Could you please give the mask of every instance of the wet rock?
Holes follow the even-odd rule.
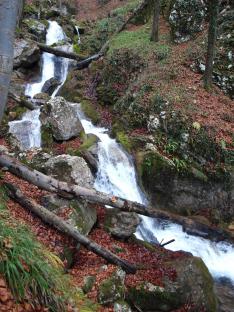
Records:
[[[16,69],[20,67],[29,68],[40,60],[40,50],[36,44],[23,39],[16,39],[14,45],[14,69]]]
[[[60,83],[57,79],[53,77],[53,78],[48,79],[44,84],[42,88],[42,93],[46,93],[51,96],[56,89],[60,84]]]
[[[140,224],[140,219],[138,215],[134,213],[124,212],[119,212],[115,209],[109,209],[107,211],[105,223],[108,230],[112,235],[118,238],[122,239],[126,239],[132,236],[136,231],[137,226]]]
[[[53,134],[53,137],[57,140],[68,140],[73,137],[76,137],[84,130],[80,121],[74,111],[72,107],[64,98],[60,97],[56,97],[52,99],[43,107],[41,121],[42,119],[42,124],[46,124],[50,126]]]
[[[212,208],[212,216],[219,221],[222,219],[230,222],[230,220],[234,214],[234,178],[232,173],[230,172],[226,175],[225,184],[219,180],[210,179],[202,172],[195,168],[189,168],[186,175],[176,171],[174,163],[169,159],[156,151],[148,151],[150,152],[139,153],[137,157],[139,159],[138,164],[138,169],[141,174],[143,186],[150,196],[152,202],[157,202],[157,207],[160,209],[166,209],[181,215],[191,215],[196,214],[203,209]]]
[[[94,182],[94,178],[87,164],[83,158],[75,156],[65,155],[60,155],[55,157],[51,157],[44,165],[44,169],[46,173],[56,178],[56,179],[70,183],[74,183],[86,187],[92,187]]]
[[[171,28],[172,36],[175,42],[178,43],[186,42],[187,41],[194,37],[195,34],[203,30],[205,17],[206,8],[203,0],[176,0],[173,6],[169,17],[169,21]]]
[[[70,206],[70,204],[69,200],[64,199],[54,194],[48,194],[50,195],[46,195],[41,198],[41,204],[49,210],[51,211],[55,211],[56,210],[65,208]]]
[[[44,41],[46,36],[46,30],[47,28],[45,24],[35,19],[29,18],[28,19],[24,19],[22,23],[28,28],[28,30],[31,34],[35,35],[39,42],[40,41]]]
[[[115,302],[116,301],[124,298],[124,292],[125,288],[124,283],[126,274],[122,269],[118,268],[112,275],[111,277],[105,280],[100,284],[98,292],[98,299],[99,303],[104,305],[108,305]]]

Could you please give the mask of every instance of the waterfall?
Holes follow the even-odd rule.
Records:
[[[38,93],[40,93],[45,82],[51,78],[55,77],[55,63],[57,58],[52,54],[44,52],[42,55],[42,74],[41,79],[39,82],[26,85],[26,89],[25,94],[28,96],[32,97]],[[46,45],[51,45],[60,41],[64,40],[66,37],[62,29],[58,24],[56,21],[49,21],[49,27],[47,31],[46,38]],[[61,80],[60,81],[64,83],[64,76],[66,80],[66,78],[68,69],[68,63],[67,59],[66,59],[63,72],[63,76]],[[53,97],[56,93],[60,86],[54,91],[57,91],[53,93]]]
[[[28,111],[23,115],[21,120],[9,122],[9,132],[15,136],[20,144],[20,148],[23,150],[28,150],[32,148],[40,148],[41,144],[41,134],[40,127],[41,129],[40,114],[40,108],[32,111]],[[52,77],[56,77],[61,83],[52,94],[52,97],[54,97],[64,83],[66,79],[68,71],[69,65],[69,59],[56,57],[52,54],[46,53],[44,52],[42,55],[42,73],[40,81],[35,83],[29,83],[26,87],[25,94],[31,98],[38,93],[40,93],[45,82]],[[56,21],[49,21],[49,27],[47,31],[46,38],[46,44],[51,45],[59,42],[67,38],[61,27]],[[71,50],[71,46],[68,45],[64,45],[60,48],[66,51]]]
[[[75,26],[77,32],[78,38],[78,45],[81,44],[81,39],[80,35],[79,26]]]
[[[218,279],[224,277],[229,278],[234,284],[234,272],[233,268],[234,260],[234,250],[233,246],[224,242],[217,243],[199,237],[186,234],[180,225],[154,219],[148,217],[142,216],[142,221],[137,230],[136,234],[137,238],[146,240],[151,242],[157,240],[165,242],[175,238],[175,242],[168,245],[167,248],[174,251],[181,250],[190,252],[195,256],[201,257],[214,277]],[[147,200],[138,185],[135,170],[134,164],[131,158],[114,139],[109,138],[107,129],[94,126],[90,121],[85,118],[84,114],[80,112],[79,106],[77,105],[78,116],[80,119],[86,133],[90,133],[95,135],[101,140],[98,144],[98,151],[99,167],[94,187],[99,191],[114,195],[144,204],[147,204]]]

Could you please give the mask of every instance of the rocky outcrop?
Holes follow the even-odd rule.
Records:
[[[172,266],[176,268],[177,275],[174,281],[167,279],[164,280],[164,286],[158,286],[148,282],[143,282],[136,287],[130,287],[127,291],[126,297],[129,302],[138,307],[142,311],[149,311],[153,312],[164,311],[171,311],[188,302],[188,297],[193,304],[194,311],[198,311],[215,312],[217,306],[216,297],[213,288],[213,280],[208,270],[203,262],[200,258],[192,257],[186,257],[186,258],[173,261]]]
[[[125,279],[125,274],[122,270],[118,269],[108,278],[101,283],[98,290],[98,297],[99,303],[109,306],[114,303],[115,311],[130,311],[136,307],[143,312],[148,312],[173,311],[189,303],[193,306],[194,311],[217,312],[217,300],[214,291],[213,279],[204,263],[200,258],[194,257],[189,254],[185,254],[178,258],[173,258],[173,260],[166,260],[163,265],[165,269],[176,268],[176,274],[172,279],[165,275],[160,285],[154,284],[146,280],[136,282],[135,286],[128,284],[128,279]],[[152,248],[152,245],[146,248]]]
[[[111,304],[124,297],[124,292],[125,288],[124,284],[125,278],[126,273],[121,269],[117,269],[112,275],[111,277],[103,281],[100,285],[98,293],[98,301],[103,305],[107,305]]]
[[[56,97],[52,99],[43,107],[41,119],[43,125],[46,125],[50,127],[54,138],[59,141],[68,140],[79,135],[83,130],[82,125],[74,111],[72,107],[64,98],[60,97]]]
[[[173,5],[170,14],[169,18],[169,22],[171,27],[172,37],[176,43],[180,43],[185,42],[193,38],[195,34],[203,30],[206,8],[203,0],[176,0]]]
[[[159,209],[167,209],[182,215],[191,215],[199,213],[202,210],[207,209],[211,211],[212,217],[216,221],[225,220],[230,222],[234,215],[234,175],[230,172],[225,179],[225,184],[222,179],[219,181],[211,178],[209,178],[196,168],[187,168],[187,172],[181,173],[175,170],[173,162],[156,151],[151,151],[149,152],[141,153],[137,156],[142,158],[141,167],[137,168],[141,171],[142,182],[145,189],[149,194],[153,203],[155,203]]]
[[[38,46],[34,43],[23,39],[18,39],[15,41],[14,48],[14,69],[16,69],[20,67],[29,68],[40,60],[40,50]]]
[[[75,156],[65,155],[60,155],[55,157],[51,157],[44,165],[44,170],[47,174],[52,176],[62,181],[78,184],[78,185],[88,187],[92,187],[94,182],[94,178],[87,164],[83,158]]]
[[[27,18],[29,19],[24,19],[22,22],[27,28],[29,32],[30,33],[34,35],[36,40],[40,42],[45,40],[46,34],[46,28],[47,30],[46,24],[43,23],[37,20],[32,18]]]
[[[134,213],[124,212],[119,212],[115,209],[111,209],[106,211],[106,218],[105,222],[107,230],[115,237],[119,238],[120,239],[126,239],[132,236],[136,231],[137,226],[140,224],[140,219],[138,215]]]
[[[44,84],[42,88],[42,93],[47,93],[48,95],[52,95],[53,93],[60,84],[60,83],[57,79],[53,77],[53,78],[48,79]]]

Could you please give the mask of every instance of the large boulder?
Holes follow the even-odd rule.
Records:
[[[55,213],[59,212],[65,208],[72,208],[72,212],[69,215],[68,222],[78,229],[80,233],[84,235],[88,235],[96,223],[97,219],[97,213],[95,207],[85,201],[79,200],[69,200],[61,198],[59,196],[52,194],[54,195],[45,195],[41,200],[42,205],[51,211]]]
[[[205,5],[203,0],[176,0],[173,5],[170,14],[169,18],[169,22],[171,27],[172,36],[175,42],[178,43],[186,42],[187,41],[194,37],[195,34],[202,31],[204,24],[206,9]]]
[[[47,174],[52,176],[59,180],[80,185],[86,187],[92,187],[94,182],[94,178],[87,164],[83,158],[76,156],[64,155],[60,155],[55,157],[51,157],[44,165],[44,170]]]
[[[65,140],[69,140],[70,138],[78,136],[84,129],[73,108],[64,98],[60,97],[55,97],[50,100],[43,108],[42,113],[42,124],[50,127],[54,138],[61,141]]]
[[[158,286],[146,281],[141,283],[137,286],[128,288],[126,295],[127,299],[132,306],[137,306],[142,311],[154,312],[163,311],[171,311],[176,309],[187,303],[189,297],[193,305],[193,311],[200,311],[213,312],[217,311],[217,302],[213,287],[213,280],[208,270],[203,262],[200,258],[192,257],[188,256],[174,261],[166,265],[175,267],[177,272],[175,280],[171,280],[167,278],[164,279],[164,286]]]
[[[42,88],[42,93],[47,93],[48,95],[52,95],[53,93],[60,84],[60,83],[57,78],[51,77],[53,78],[48,79],[44,84]]]
[[[40,50],[38,46],[34,43],[23,39],[16,39],[14,45],[14,69],[16,69],[20,67],[29,68],[40,60]]]

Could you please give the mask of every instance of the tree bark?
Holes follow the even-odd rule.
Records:
[[[89,250],[100,256],[109,262],[118,266],[122,267],[122,269],[128,273],[132,273],[132,274],[136,273],[136,267],[128,262],[123,260],[108,250],[102,247],[93,241],[84,236],[68,222],[64,221],[64,220],[37,203],[33,200],[26,197],[15,185],[9,184],[4,184],[7,186],[8,194],[10,197],[24,207],[31,211],[46,223],[53,226],[60,231],[68,235],[74,239],[78,243],[79,243]]]
[[[160,0],[154,0],[154,9],[153,20],[151,36],[151,41],[158,42],[159,40],[159,26],[160,10]]]
[[[22,4],[22,0],[0,0],[0,122],[1,122],[7,100],[8,91],[12,72],[13,66],[13,52],[14,54],[13,48],[15,33],[15,29],[18,21],[21,10]]]
[[[22,106],[23,106],[31,110],[37,109],[36,108],[36,107],[32,102],[27,100],[24,96],[19,96],[10,92],[9,92],[8,96],[14,100],[16,102]]]
[[[77,61],[81,61],[86,59],[86,58],[77,54],[73,52],[69,52],[65,51],[49,46],[42,43],[37,43],[39,48],[44,52],[45,52],[56,55],[56,56],[61,57],[72,59]]]
[[[59,181],[38,171],[30,169],[16,160],[4,154],[0,154],[0,167],[2,167],[19,177],[47,191],[56,193],[60,196],[68,199],[79,198],[88,201],[88,202],[111,206],[125,212],[133,212],[153,218],[160,219],[164,219],[182,225],[184,229],[187,233],[215,240],[233,240],[229,232],[215,228],[187,217],[182,216],[162,210],[156,208],[151,206],[145,206],[141,204],[110,195],[99,192],[93,189],[84,188],[80,186]]]
[[[213,64],[214,62],[215,52],[215,48],[217,33],[217,23],[219,7],[219,0],[209,0],[209,21],[208,40],[208,44],[206,62],[206,67],[204,75],[204,86],[206,89],[210,89],[212,85]]]

